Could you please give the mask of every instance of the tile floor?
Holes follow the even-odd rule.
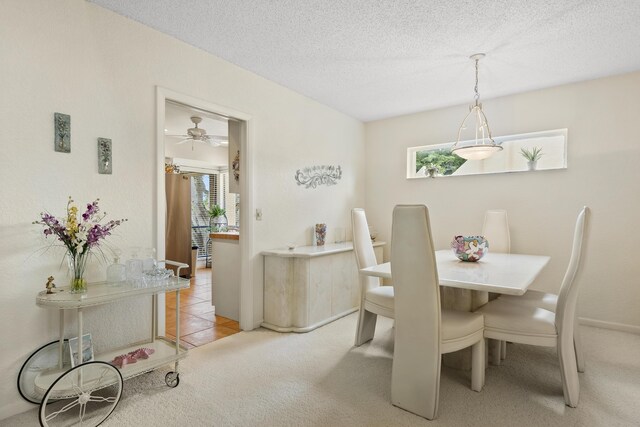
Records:
[[[191,288],[180,291],[180,331],[181,343],[188,348],[194,348],[224,337],[240,332],[239,323],[227,318],[215,315],[215,309],[211,302],[211,268],[197,268],[195,277],[191,278]],[[171,339],[175,339],[175,322],[176,318],[175,301],[175,292],[166,294],[166,336]]]

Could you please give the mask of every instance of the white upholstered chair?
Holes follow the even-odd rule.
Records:
[[[381,286],[380,278],[359,274],[360,288],[360,308],[354,345],[359,346],[373,338],[375,330],[377,315],[394,318],[394,288],[390,286]],[[364,210],[356,207],[352,212],[353,245],[358,270],[376,265],[377,263],[369,232],[368,224]]]
[[[441,354],[457,351],[472,345],[472,360],[471,389],[480,392],[484,384],[485,354],[482,316],[476,313],[451,310],[441,310],[437,267],[431,233],[428,209],[423,205],[397,205],[393,213],[391,256],[391,265],[395,294],[395,338],[392,377],[392,404],[428,419],[433,419],[437,417],[441,361]]]
[[[544,346],[557,346],[565,402],[568,406],[576,407],[579,400],[579,382],[576,357],[574,349],[574,333],[579,280],[588,238],[588,208],[584,207],[579,214],[576,223],[570,261],[561,286],[556,305],[555,312],[534,305],[520,304],[501,298],[490,302],[476,311],[485,315],[485,337],[492,339],[505,340],[524,344]]]
[[[489,251],[499,253],[510,253],[510,237],[507,213],[506,210],[488,210],[485,213],[482,235],[489,241]]]
[[[489,252],[502,253],[510,253],[511,244],[507,212],[506,210],[487,210],[485,213],[482,235],[489,241]],[[506,358],[506,349],[507,351],[506,341],[492,341],[491,340],[493,360],[493,364],[500,364],[500,361]],[[489,299],[493,300],[499,295],[490,293]]]
[[[522,296],[503,295],[498,299],[518,306],[523,305],[530,308],[539,308],[556,313],[558,301],[558,295],[534,290],[529,290]],[[579,324],[576,318],[574,322],[574,328],[573,337],[577,368],[578,372],[585,372],[585,362],[579,330]]]

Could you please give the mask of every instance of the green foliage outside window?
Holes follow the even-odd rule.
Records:
[[[451,175],[466,162],[466,160],[454,154],[449,149],[437,149],[439,150],[419,151],[416,154],[416,173],[424,166],[426,171],[430,169],[435,169],[437,175]]]

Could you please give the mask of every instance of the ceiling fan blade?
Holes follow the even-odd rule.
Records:
[[[214,143],[218,145],[225,144],[229,143],[228,142],[228,137],[219,135],[205,135],[204,139],[209,143]]]

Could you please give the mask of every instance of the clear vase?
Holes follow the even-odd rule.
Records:
[[[327,228],[326,224],[322,223],[320,224],[316,224],[315,227],[315,231],[316,245],[319,246],[323,246],[325,243],[326,234]]]
[[[84,275],[87,260],[89,255],[87,251],[86,253],[76,254],[67,253],[67,259],[69,270],[71,276],[70,285],[70,292],[74,294],[87,293],[87,282]]]

